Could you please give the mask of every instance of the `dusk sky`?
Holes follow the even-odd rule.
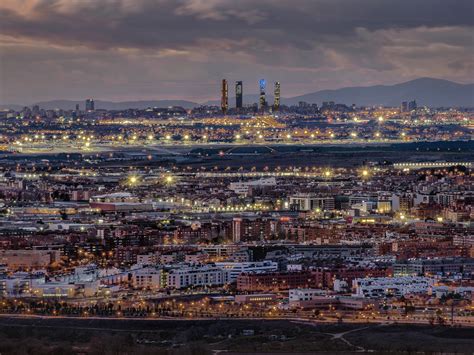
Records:
[[[282,96],[287,97],[319,90],[351,86],[398,83],[419,77],[435,77],[466,83],[474,82],[473,0],[167,0],[1,0],[0,5],[0,103],[29,104],[37,101],[55,99],[83,99],[87,97],[116,101],[146,99],[185,99],[201,102],[219,97],[219,80],[244,80],[244,93],[256,93],[258,78],[282,82]]]

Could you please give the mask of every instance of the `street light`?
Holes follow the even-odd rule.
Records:
[[[134,175],[133,175],[129,177],[128,180],[129,185],[136,185],[139,181],[139,180],[138,176]]]
[[[363,168],[360,172],[361,177],[365,179],[367,179],[370,175],[370,170],[367,168]]]

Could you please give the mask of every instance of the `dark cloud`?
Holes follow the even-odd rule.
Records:
[[[213,97],[216,81],[223,76],[255,81],[263,75],[282,81],[286,95],[298,94],[306,91],[349,85],[400,81],[422,75],[465,81],[472,80],[473,36],[473,1],[449,0],[260,0],[68,0],[3,0],[0,5],[1,101],[29,102],[34,100],[60,97],[79,97],[91,94],[110,99],[180,97],[199,100]],[[48,90],[40,89],[49,82]]]

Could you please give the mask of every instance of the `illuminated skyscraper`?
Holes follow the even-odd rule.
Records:
[[[236,107],[237,109],[241,109],[243,106],[243,86],[242,81],[236,81],[235,87],[236,103]]]
[[[91,97],[90,99],[87,99],[85,103],[85,107],[86,111],[94,111],[95,108],[94,101]]]
[[[274,93],[274,107],[273,107],[275,111],[279,110],[280,104],[280,82],[275,82]]]
[[[266,100],[265,95],[266,83],[265,79],[261,79],[259,82],[260,93],[259,102],[260,109],[263,110],[266,108]]]
[[[225,79],[222,80],[221,97],[221,107],[223,114],[227,114],[226,113],[228,109],[228,87],[227,80]]]

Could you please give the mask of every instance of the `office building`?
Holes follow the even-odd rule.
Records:
[[[401,112],[409,112],[417,109],[417,105],[416,100],[411,100],[413,101],[403,101],[401,104]]]
[[[259,82],[260,95],[259,98],[259,106],[262,111],[265,110],[266,106],[265,89],[266,91],[266,83],[265,79],[261,79]]]
[[[280,104],[280,82],[275,82],[274,93],[274,105],[273,107],[275,111],[279,110]]]
[[[400,108],[401,112],[407,112],[408,110],[408,103],[407,101],[404,101],[401,103],[401,107]]]
[[[228,109],[228,84],[226,79],[223,79],[222,81],[221,96],[221,109],[223,114],[226,114]]]
[[[85,107],[86,111],[94,111],[95,108],[94,101],[91,97],[90,99],[87,99],[85,103]]]
[[[310,211],[315,210],[326,211],[330,211],[335,209],[335,201],[334,197],[330,196],[320,196],[309,193],[300,193],[290,197],[290,204],[291,208],[297,211]]]
[[[243,85],[242,81],[237,81],[235,87],[236,103],[236,107],[237,109],[241,109],[243,106]]]

